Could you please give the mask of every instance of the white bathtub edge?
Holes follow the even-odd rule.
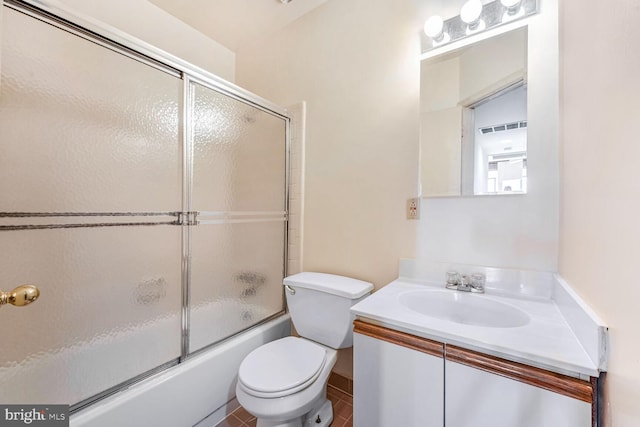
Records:
[[[118,425],[126,425],[164,427],[194,426],[222,408],[235,397],[236,374],[243,358],[254,349],[267,342],[290,335],[290,316],[286,314],[243,333],[238,336],[199,354],[176,366],[149,378],[95,404],[73,415],[70,419],[70,427],[112,427]]]
[[[217,410],[192,427],[215,427],[224,419],[231,413],[235,410],[240,407],[240,405],[236,397]]]

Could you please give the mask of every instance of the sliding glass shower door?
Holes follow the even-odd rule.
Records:
[[[194,115],[190,134],[193,150],[193,172],[192,209],[199,212],[198,226],[192,230],[190,351],[194,351],[220,340],[282,310],[282,283],[285,254],[282,237],[286,230],[286,200],[284,191],[286,180],[285,122],[275,116],[196,83],[189,83],[189,95]]]
[[[0,268],[2,289],[6,291],[24,282],[38,286],[42,295],[34,304],[22,308],[3,306],[0,310],[0,321],[4,330],[10,330],[0,346],[0,401],[4,403],[77,403],[180,356],[181,263],[181,232],[179,227],[147,225],[156,222],[170,223],[176,219],[169,213],[181,210],[181,183],[179,121],[181,79],[5,7],[2,40],[2,79],[0,89],[0,206],[4,230],[0,231]],[[114,226],[123,222],[139,222],[134,226]],[[143,212],[154,216],[136,215]]]
[[[193,352],[241,331],[283,310],[282,295],[286,239],[286,119],[204,81],[196,83],[184,72],[171,67],[31,12],[5,6],[2,29],[2,77],[0,91],[0,287],[3,292],[26,282],[40,288],[40,299],[25,307],[0,306],[0,324],[4,330],[0,351],[0,403],[65,403],[77,408],[136,380],[184,360]]]

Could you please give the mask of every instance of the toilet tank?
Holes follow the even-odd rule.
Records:
[[[336,349],[351,347],[353,343],[353,321],[355,316],[351,314],[350,307],[369,295],[374,286],[370,283],[338,275],[310,272],[303,272],[285,278],[283,282],[288,306],[294,326],[300,336],[330,347]]]

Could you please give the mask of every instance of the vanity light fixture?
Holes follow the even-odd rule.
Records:
[[[525,25],[524,19],[537,13],[539,0],[493,0],[483,4],[483,0],[467,0],[461,8],[460,15],[445,19],[437,15],[432,16],[424,23],[424,34],[422,38],[422,58],[433,56],[429,51],[454,43],[456,47],[465,43],[455,43],[462,39],[494,29],[509,23],[509,27],[505,26],[502,32]],[[498,30],[492,34],[497,34],[502,31]],[[522,19],[522,23],[513,23]],[[482,35],[483,39],[490,35]]]

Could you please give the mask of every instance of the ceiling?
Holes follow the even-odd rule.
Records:
[[[233,51],[237,52],[242,46],[267,37],[283,28],[300,17],[326,2],[328,0],[293,0],[285,5],[279,0],[150,0],[149,1],[189,25]]]

